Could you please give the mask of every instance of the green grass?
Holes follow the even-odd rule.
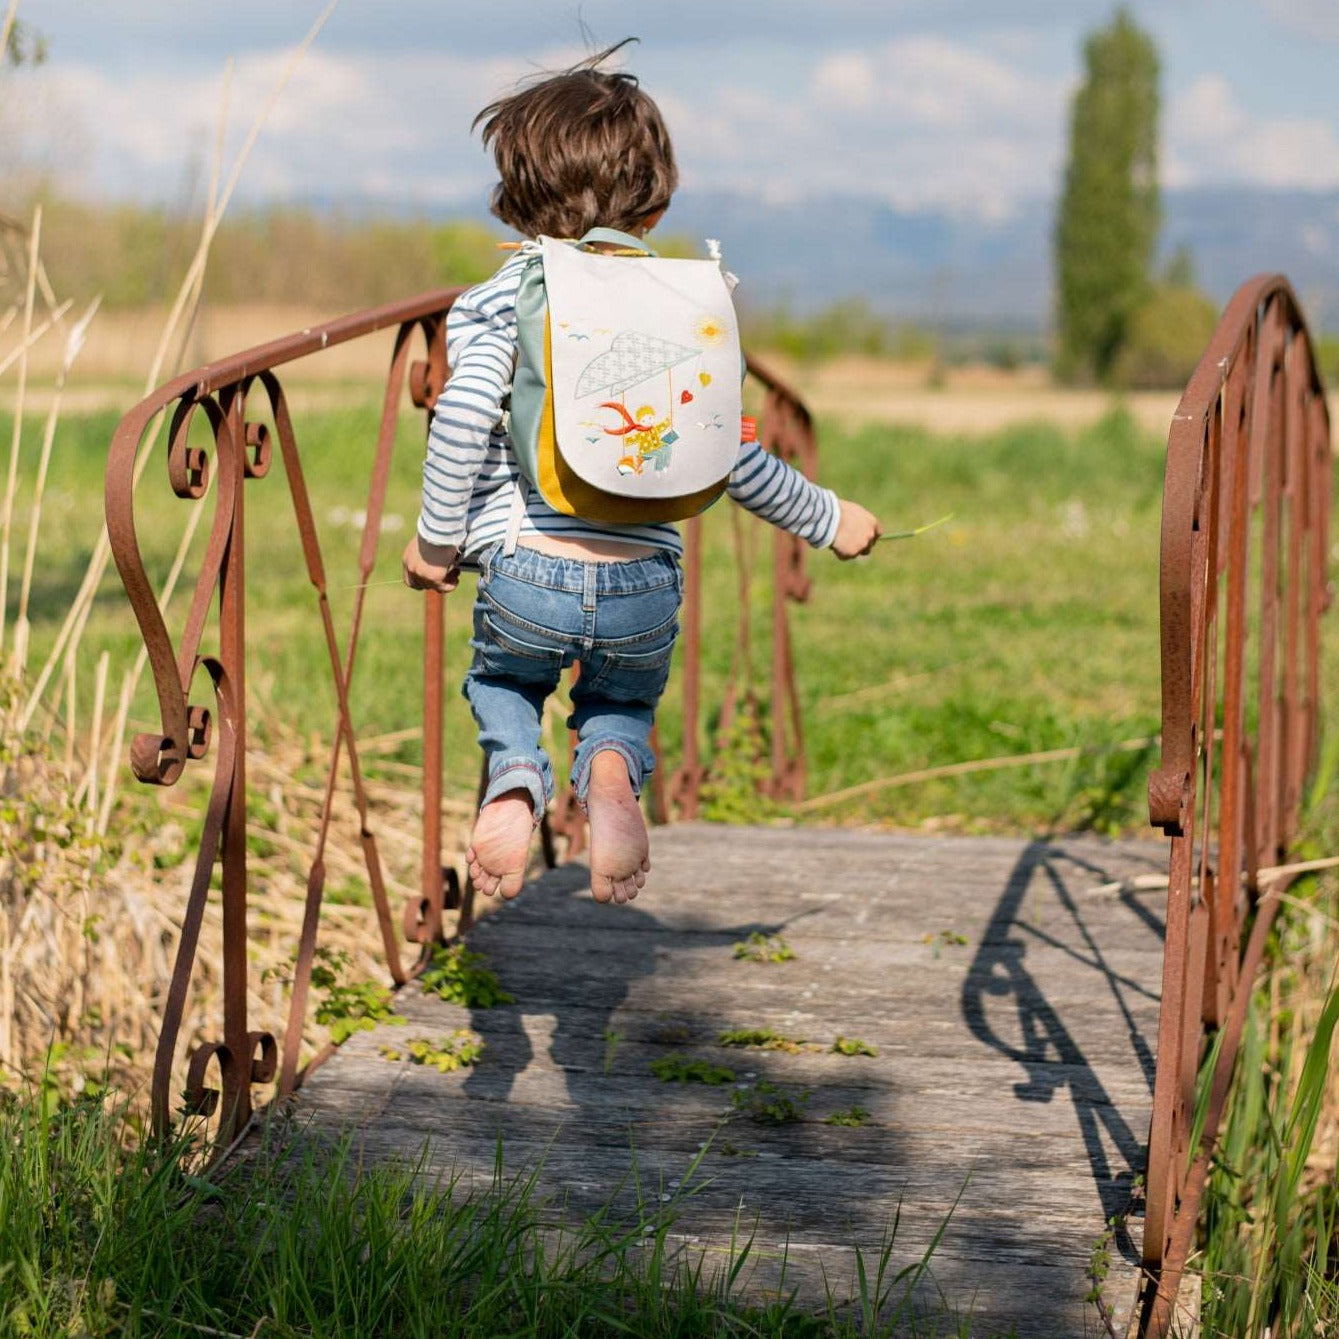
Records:
[[[432,950],[430,963],[421,974],[420,981],[423,990],[449,1003],[454,1003],[472,1009],[490,1008],[515,1002],[515,997],[501,987],[496,974],[486,966],[485,956],[458,943],[447,946],[438,946]]]
[[[1335,1180],[1335,1093],[1334,1034],[1339,1025],[1339,877],[1328,871],[1302,877],[1288,889],[1270,931],[1261,968],[1248,1003],[1242,1036],[1200,1206],[1201,1236],[1188,1268],[1201,1292],[1200,1332],[1207,1338],[1268,1333],[1283,1337],[1339,1334],[1339,1185]],[[1339,733],[1326,733],[1290,854],[1296,860],[1318,859],[1339,850]],[[1197,1150],[1205,1127],[1212,1077],[1219,1059],[1221,1034],[1213,1036],[1201,1060],[1188,1146]]]
[[[1118,413],[1076,434],[1042,423],[978,437],[936,437],[916,429],[820,430],[823,482],[875,509],[889,528],[903,529],[952,511],[952,523],[850,565],[812,554],[813,597],[791,613],[812,795],[939,764],[1082,744],[1090,751],[1074,763],[1019,768],[880,790],[815,817],[954,829],[1146,831],[1144,782],[1154,751],[1109,752],[1110,743],[1153,735],[1158,727],[1157,551],[1164,444]],[[285,1193],[306,1196],[307,1212],[277,1215],[268,1190],[216,1188],[147,1148],[129,1153],[103,1113],[80,1106],[39,1127],[28,1107],[0,1111],[7,1157],[0,1168],[0,1334],[195,1334],[191,1324],[245,1335],[267,1314],[266,1335],[372,1334],[385,1324],[409,1333],[484,1334],[521,1330],[542,1309],[547,1333],[596,1333],[617,1323],[640,1334],[848,1334],[848,1319],[735,1309],[727,1285],[650,1258],[596,1224],[553,1261],[533,1243],[533,1206],[524,1187],[499,1207],[436,1201],[422,1233],[391,1231],[391,1222],[425,1224],[430,1210],[393,1171],[331,1179],[287,1165]],[[1206,1334],[1316,1323],[1339,1327],[1332,1244],[1339,1212],[1333,1187],[1298,1179],[1322,1063],[1302,1061],[1312,1038],[1267,1032],[1268,1000],[1257,1000],[1206,1204]],[[314,596],[304,572],[279,464],[266,480],[248,483],[248,683],[256,726],[277,718],[328,739],[336,713]],[[48,493],[33,606],[35,662],[39,664],[76,589],[100,527],[102,475],[114,414],[64,418]],[[341,640],[351,611],[360,533],[348,518],[364,502],[376,411],[296,415]],[[422,658],[420,597],[390,583],[370,590],[350,702],[360,735],[380,734],[417,723]],[[734,645],[735,586],[727,505],[706,517],[704,703],[719,704]],[[467,661],[469,579],[447,609],[447,793],[469,797],[478,773],[472,726],[455,690]],[[98,653],[113,653],[113,685],[140,643],[115,574],[109,572],[80,651],[83,708]],[[386,509],[400,524],[383,532],[374,581],[393,579],[415,515],[421,428],[411,418],[403,426]],[[142,491],[140,531],[151,576],[166,572],[189,506],[170,497],[160,448]],[[752,594],[755,654],[766,645],[770,594],[764,574]],[[678,754],[682,722],[674,685],[660,715],[669,757]],[[1334,618],[1326,622],[1323,697],[1333,701],[1339,669]],[[726,788],[714,805],[736,819],[773,813]],[[147,680],[137,695],[131,729],[153,729],[157,718]],[[628,1314],[663,1293],[671,1299],[639,1330]],[[367,1002],[339,1000],[342,1023],[360,1025]],[[754,721],[737,718],[735,747],[755,747]],[[1285,962],[1295,945],[1285,916],[1273,961]],[[366,1248],[385,1269],[344,1270]],[[21,477],[16,535],[26,532],[27,484]],[[412,765],[420,752],[411,742],[385,758]],[[1328,827],[1312,854],[1331,853],[1339,827]],[[748,761],[733,760],[724,777],[752,779]],[[322,1239],[352,1253],[312,1257]],[[1295,1058],[1300,1084],[1277,1082]],[[194,1227],[213,1218],[207,1251]],[[768,542],[758,536],[758,571],[765,572]]]
[[[657,1079],[665,1083],[697,1083],[714,1086],[720,1086],[734,1082],[736,1076],[733,1070],[700,1058],[694,1058],[678,1052],[673,1052],[653,1060],[649,1066]]]
[[[764,1079],[760,1079],[752,1083],[738,1088],[731,1094],[732,1113],[758,1124],[768,1126],[783,1126],[801,1121],[811,1094],[810,1090],[781,1085]]]
[[[871,1113],[866,1109],[856,1104],[851,1107],[835,1111],[824,1118],[824,1123],[844,1127],[861,1127],[869,1122]]]
[[[834,1053],[849,1057],[863,1056],[875,1058],[878,1054],[877,1048],[862,1039],[839,1036],[834,1041],[830,1049]]]
[[[1192,1264],[1202,1276],[1204,1336],[1272,1333],[1283,1337],[1339,1334],[1339,1198],[1332,1130],[1335,1116],[1334,1032],[1339,1025],[1339,979],[1334,966],[1339,950],[1339,881],[1330,873],[1295,883],[1272,928],[1264,966],[1250,1002],[1226,1109],[1202,1201],[1203,1250]],[[1313,782],[1295,858],[1309,859],[1332,854],[1339,845],[1339,791],[1332,782],[1339,759],[1339,738],[1331,733]],[[1197,1129],[1202,1123],[1216,1046],[1202,1064],[1196,1112]],[[1316,1138],[1326,1124],[1332,1131],[1322,1144]]]
[[[779,936],[771,936],[755,930],[745,940],[734,943],[732,955],[734,959],[765,964],[778,964],[793,960],[798,956],[787,942]]]
[[[354,1146],[267,1140],[244,1161],[205,1171],[187,1140],[163,1147],[141,1142],[114,1109],[93,1100],[44,1113],[41,1104],[10,1095],[0,1111],[0,1333],[25,1339],[197,1339],[200,1334],[282,1339],[374,1339],[387,1334],[488,1339],[501,1335],[678,1338],[721,1336],[757,1339],[842,1339],[958,1335],[989,1336],[969,1317],[911,1304],[949,1221],[910,1265],[894,1271],[891,1261],[897,1223],[890,1222],[882,1245],[860,1253],[858,1293],[804,1310],[784,1285],[768,1302],[742,1296],[753,1262],[749,1224],[743,1221],[728,1257],[708,1263],[670,1238],[678,1206],[693,1180],[668,1201],[634,1183],[636,1204],[624,1215],[609,1209],[565,1228],[561,1208],[536,1199],[534,1174],[510,1179],[498,1169],[491,1190],[468,1194],[453,1180],[428,1181],[421,1166],[364,1165]]]
[[[825,552],[810,555],[813,597],[792,611],[797,670],[805,718],[811,795],[944,763],[1152,735],[1158,724],[1157,551],[1163,445],[1116,412],[1091,430],[1070,434],[1042,423],[981,437],[938,438],[919,430],[872,427],[851,433],[820,426],[822,482],[873,507],[889,528],[905,528],[951,511],[955,519],[918,539],[884,544],[867,560],[842,565]],[[1152,753],[1093,753],[1075,763],[1014,769],[881,791],[815,815],[822,821],[853,818],[913,826],[929,821],[969,831],[1091,826],[1113,832],[1143,825],[1143,786]],[[256,716],[273,715],[329,737],[335,717],[334,694],[314,596],[303,568],[282,469],[277,461],[269,476],[246,485],[248,554],[248,687]],[[115,415],[103,413],[62,420],[45,515],[34,603],[34,652],[39,663],[74,592],[100,525],[102,476]],[[296,427],[324,550],[336,626],[343,639],[352,607],[360,531],[349,519],[365,503],[376,408],[296,414]],[[357,729],[365,737],[417,724],[421,697],[421,598],[396,584],[370,589],[350,700]],[[728,504],[708,513],[704,632],[704,744],[710,741],[734,647],[736,604]],[[471,578],[447,610],[447,790],[469,796],[477,776],[472,724],[456,690],[466,664]],[[422,428],[412,416],[403,423],[388,501],[374,581],[392,581],[415,517]],[[166,572],[189,507],[167,490],[161,447],[141,489],[141,538],[152,575]],[[81,650],[80,675],[87,684],[101,649],[113,652],[113,684],[139,642],[114,571],[107,576]],[[767,646],[769,536],[759,529],[753,599],[755,657]],[[674,682],[661,710],[662,740],[671,759],[679,753],[682,725]],[[758,817],[765,809],[723,794],[714,807],[735,818]],[[135,701],[138,728],[151,728],[156,711],[147,682]],[[387,757],[413,764],[420,751],[412,742]],[[24,530],[28,492],[21,482],[17,530]],[[758,660],[754,684],[766,690],[766,666]],[[181,626],[180,598],[169,626]],[[748,780],[748,766],[725,772]]]
[[[806,1048],[806,1039],[789,1037],[770,1028],[743,1028],[723,1031],[719,1034],[718,1041],[721,1046],[798,1053]]]
[[[378,1053],[388,1060],[432,1067],[445,1074],[475,1065],[484,1052],[485,1044],[479,1036],[467,1029],[457,1029],[450,1034],[433,1038],[418,1037],[408,1039],[401,1048],[382,1043]]]

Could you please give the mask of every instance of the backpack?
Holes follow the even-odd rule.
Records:
[[[521,473],[555,511],[595,522],[633,524],[674,521],[700,513],[721,495],[737,459],[741,437],[741,351],[730,291],[717,260],[661,259],[621,232],[596,227],[575,243],[544,237],[525,246],[530,256],[520,278],[516,302],[518,350],[510,402],[510,437]],[[620,244],[617,253],[589,249],[595,240]]]

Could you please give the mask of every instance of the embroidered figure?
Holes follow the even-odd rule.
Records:
[[[671,447],[678,437],[669,419],[655,421],[654,406],[641,405],[633,416],[622,402],[608,401],[601,404],[599,408],[613,410],[622,420],[617,426],[604,428],[605,434],[622,438],[624,453],[616,463],[617,472],[622,475],[641,474],[648,461],[656,472],[668,469],[672,456]]]

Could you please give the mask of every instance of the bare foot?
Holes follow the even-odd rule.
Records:
[[[598,902],[624,903],[636,897],[649,869],[649,842],[644,820],[636,798],[633,794],[625,760],[616,751],[606,750],[594,755],[586,800],[589,820],[591,885],[593,897]]]
[[[484,806],[476,821],[466,855],[470,877],[477,889],[488,897],[498,894],[507,899],[514,898],[523,887],[534,823],[531,797],[526,789],[514,789],[504,793]]]

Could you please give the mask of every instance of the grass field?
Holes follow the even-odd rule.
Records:
[[[812,599],[793,611],[792,626],[808,744],[810,796],[941,765],[1080,746],[1082,758],[872,790],[855,801],[807,810],[800,819],[967,831],[1146,831],[1144,783],[1155,749],[1108,747],[1156,735],[1159,713],[1157,565],[1164,440],[1119,407],[1081,428],[1036,419],[974,435],[821,419],[822,481],[876,509],[889,529],[909,528],[952,512],[952,520],[915,540],[883,544],[871,559],[845,565],[814,553]],[[1295,1179],[1312,1143],[1284,1159],[1277,1132],[1286,1128],[1302,1043],[1264,1020],[1316,1017],[1326,997],[1333,921],[1306,909],[1287,939],[1281,935],[1253,1025],[1270,1035],[1266,1059],[1246,1076],[1284,1076],[1240,1087],[1225,1136],[1235,1161],[1218,1169],[1209,1192],[1208,1320],[1234,1334],[1242,1315],[1334,1315],[1323,1249],[1336,1217],[1330,1193],[1335,1105],[1328,1100],[1301,1195]],[[197,1265],[134,1224],[160,1212],[151,1196],[111,1201],[128,1180],[94,1109],[77,1106],[61,1116],[79,1155],[23,1174],[39,1188],[63,1165],[76,1203],[98,1211],[70,1218],[69,1232],[143,1244],[157,1271],[125,1295],[123,1260],[100,1255],[49,1310],[42,1276],[70,1272],[61,1221],[45,1236],[15,1219],[10,1236],[29,1274],[10,1274],[0,1301],[36,1333],[64,1333],[71,1312],[96,1333],[160,1330],[157,1309]],[[281,721],[307,739],[329,739],[335,717],[330,673],[280,468],[247,486],[249,679],[255,723],[263,735]],[[412,728],[419,721],[421,599],[397,584],[398,554],[414,523],[422,429],[411,414],[402,429],[352,695],[354,717],[362,737]],[[45,509],[33,606],[33,665],[39,665],[78,586],[101,525],[102,472],[116,414],[105,410],[63,418]],[[296,422],[325,552],[337,627],[347,627],[377,411],[370,391],[341,408],[308,404]],[[613,1294],[578,1261],[558,1281],[585,1318],[647,1305],[647,1331],[832,1335],[853,1332],[854,1318],[740,1313],[704,1281],[674,1276],[671,1298],[615,1250]],[[714,712],[735,646],[736,582],[732,512],[722,505],[707,516],[705,702]],[[465,666],[470,579],[448,605],[447,793],[467,804],[478,770],[471,722],[454,689]],[[107,575],[79,653],[82,712],[96,657],[109,650],[116,684],[139,639],[115,574]],[[190,508],[171,496],[160,460],[141,488],[140,534],[152,575],[163,577]],[[742,532],[759,574],[753,591],[755,682],[766,685],[768,534],[750,523]],[[455,1276],[429,1251],[368,1274],[375,1286],[404,1267],[466,1290],[497,1261],[485,1253]],[[518,1324],[533,1296],[555,1284],[523,1270],[498,1284],[499,1314]],[[1283,1205],[1269,1221],[1292,1254],[1251,1255],[1242,1232],[1264,1203]],[[187,1325],[247,1327],[254,1319],[199,1293]],[[121,826],[130,839],[152,822],[157,794],[138,789]],[[1309,821],[1305,855],[1331,853],[1336,824],[1318,813]],[[660,718],[671,763],[680,746],[681,718],[674,684]],[[776,816],[741,793],[717,798],[717,812],[743,818]],[[348,1317],[351,1333],[375,1332],[391,1303],[369,1290],[370,1319]],[[349,1203],[363,1230],[382,1190],[372,1181]],[[156,728],[148,683],[137,694],[131,729]],[[1339,683],[1333,618],[1326,629],[1326,700]],[[242,1257],[252,1224],[238,1220],[228,1267],[252,1268]],[[22,463],[16,533],[26,531],[29,450]],[[413,739],[380,758],[401,768],[418,760]],[[485,1333],[498,1317],[462,1313],[462,1333]],[[264,1297],[266,1307],[289,1307],[288,1273]],[[188,1177],[227,1216],[236,1206],[207,1182]],[[305,1218],[336,1221],[305,1188]],[[145,1174],[180,1192],[172,1162]],[[293,1313],[289,1333],[317,1332],[310,1315]],[[172,1211],[204,1212],[188,1195]]]
[[[888,529],[908,528],[952,512],[952,521],[916,539],[883,544],[870,559],[843,565],[824,552],[812,554],[813,597],[792,613],[813,795],[916,769],[1010,754],[1149,737],[1158,723],[1157,550],[1163,444],[1115,409],[1091,428],[1068,432],[1039,421],[982,436],[937,436],[918,428],[820,426],[822,481],[876,509]],[[1140,827],[1147,752],[1132,751],[890,789],[814,817],[965,828]],[[306,579],[282,470],[247,486],[249,680],[255,708],[329,737],[335,703],[312,590]],[[115,415],[99,413],[64,419],[48,492],[33,607],[35,659],[40,660],[78,585],[100,525],[102,473]],[[337,627],[348,625],[376,413],[370,399],[366,408],[300,414],[297,429],[325,551]],[[351,702],[360,735],[380,734],[416,725],[420,698],[421,600],[394,583],[370,588]],[[737,602],[730,507],[722,504],[707,516],[705,702],[714,710],[733,653]],[[476,777],[471,725],[455,690],[466,661],[471,578],[448,604],[448,790],[465,796]],[[412,417],[402,429],[374,581],[392,583],[414,520],[421,431]],[[141,540],[153,574],[166,572],[190,506],[171,497],[161,466],[154,465],[141,486]],[[113,653],[113,672],[132,655],[139,637],[114,573],[106,578],[81,649],[81,676],[104,647]],[[750,520],[743,531],[760,573],[754,590],[756,681],[765,688],[770,537]],[[677,753],[681,725],[674,685],[661,714],[667,750]],[[154,710],[145,684],[136,699],[137,728],[152,729]],[[418,750],[410,743],[398,757],[412,763]]]

